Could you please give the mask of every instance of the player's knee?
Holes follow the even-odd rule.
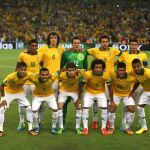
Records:
[[[58,109],[52,109],[53,112],[58,112]]]
[[[63,109],[63,105],[65,104],[61,103],[58,103],[58,109]]]
[[[82,107],[81,103],[75,103],[76,109],[80,110]]]
[[[127,106],[128,111],[132,113],[136,112],[135,111],[135,107],[133,106]]]
[[[32,112],[35,113],[39,110],[33,110],[32,108]]]

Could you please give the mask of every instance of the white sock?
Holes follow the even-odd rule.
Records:
[[[2,106],[0,109],[0,131],[4,132],[3,131],[4,118],[5,110]]]
[[[141,127],[147,129],[147,126],[145,116],[145,112],[143,107],[141,107],[137,106],[138,114],[141,125]]]
[[[88,123],[89,113],[89,109],[83,109],[82,119],[83,121],[83,126],[84,128],[88,128]]]
[[[20,119],[20,123],[24,123],[25,121],[24,117],[25,119],[25,107],[21,106],[18,106],[19,115]]]
[[[76,110],[76,129],[79,128],[80,128],[81,121],[82,111],[83,110]]]
[[[39,127],[38,116],[38,112],[33,112],[33,119],[34,127]]]
[[[44,103],[42,103],[39,109],[39,123],[41,123],[43,121],[45,108]]]
[[[28,131],[33,130],[33,114],[31,110],[31,106],[28,106],[26,109],[26,113],[28,124],[28,130],[30,130]]]
[[[52,114],[52,128],[56,128],[56,126],[58,119],[58,111],[56,112],[53,111]]]
[[[123,105],[122,112],[122,124],[126,124],[127,120],[126,119],[127,111],[126,106]]]
[[[98,104],[96,100],[94,100],[93,107],[93,121],[98,121]]]
[[[106,128],[107,118],[108,114],[107,113],[107,109],[102,109],[101,115],[102,123],[102,127],[100,128]]]
[[[115,113],[110,113],[109,111],[108,115],[108,119],[110,123],[111,128],[114,128],[115,117]]]
[[[58,117],[59,127],[63,129],[63,111],[62,110],[58,110]]]
[[[134,120],[135,113],[132,113],[128,111],[127,114],[127,122],[129,126],[130,128]]]

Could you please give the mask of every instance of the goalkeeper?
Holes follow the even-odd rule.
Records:
[[[80,44],[81,42],[79,37],[74,37],[72,40],[72,48],[67,51],[63,53],[61,63],[61,69],[65,67],[68,62],[72,62],[75,63],[75,64],[78,70],[79,69],[86,69],[88,68],[87,53],[86,51],[80,48]],[[72,100],[71,99],[69,96],[68,98],[64,105],[63,112],[63,123],[65,128],[66,119],[67,111],[67,107],[68,103]]]

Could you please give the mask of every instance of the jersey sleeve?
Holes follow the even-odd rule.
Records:
[[[59,75],[55,73],[53,73],[51,79],[52,80],[54,80],[52,81],[58,80]]]
[[[104,72],[104,73],[103,77],[107,85],[111,84],[112,82],[112,78],[111,80],[110,73],[108,72]]]
[[[24,60],[24,52],[21,52],[18,58],[18,62],[23,62]]]
[[[93,56],[95,52],[95,48],[92,48],[87,50],[87,54],[92,55]]]
[[[34,82],[38,76],[38,75],[29,71],[27,72],[28,80],[31,81],[33,84]]]
[[[84,83],[88,82],[89,78],[89,76],[88,72],[87,72],[83,74],[81,81]]]
[[[67,72],[64,72],[60,73],[58,77],[57,77],[59,81],[62,81],[64,78],[64,73],[65,73]]]
[[[144,53],[142,53],[143,60],[143,64],[144,66],[148,66],[148,62],[147,55]]]
[[[45,52],[44,48],[45,50],[45,45],[41,47],[37,50],[39,55],[40,55],[41,59],[41,62],[45,61],[44,60],[44,50]]]
[[[116,56],[121,56],[122,55],[122,51],[115,48],[113,48],[113,51]]]
[[[6,86],[7,86],[12,79],[12,75],[10,74],[3,80],[2,84]]]
[[[122,56],[119,56],[117,60],[120,62],[124,62],[125,58],[125,52],[120,55]]]
[[[146,78],[150,79],[150,72],[149,68],[147,72],[146,70]]]

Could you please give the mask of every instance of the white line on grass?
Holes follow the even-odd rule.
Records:
[[[16,67],[8,66],[0,66],[0,68],[14,68]]]

